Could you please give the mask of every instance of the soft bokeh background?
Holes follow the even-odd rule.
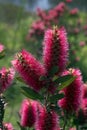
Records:
[[[26,37],[31,27],[33,22],[40,18],[36,15],[36,10],[39,6],[41,9],[48,10],[56,6],[59,2],[64,1],[62,0],[0,0],[0,43],[4,45],[6,49],[6,54],[5,58],[0,60],[0,68],[4,66],[9,67],[11,66],[11,62],[10,61],[12,60],[15,53],[18,52],[24,48],[31,52],[33,54],[39,59],[41,59],[41,51],[39,54],[39,48],[40,50],[43,38],[44,37],[40,38],[40,37],[33,40],[27,40],[27,38]],[[69,67],[77,67],[81,69],[83,77],[83,79],[86,83],[87,79],[87,32],[84,32],[83,28],[86,26],[87,26],[87,0],[73,0],[73,2],[67,5],[70,9],[77,8],[79,9],[79,15],[74,17],[71,17],[67,15],[67,14],[63,16],[61,20],[63,25],[65,26],[67,31],[69,26],[75,26],[73,27],[77,28],[77,21],[80,20],[81,22],[81,29],[78,35],[70,35],[68,31],[68,37],[70,44],[70,46],[72,46],[69,57],[70,61]],[[5,121],[12,122],[15,128],[18,129],[17,127],[18,127],[16,123],[17,121],[18,114],[17,112],[19,111],[21,100],[24,98],[20,91],[21,82],[20,84],[18,80],[18,83],[14,83],[14,85],[8,89],[6,93],[5,93],[8,104],[5,115]],[[85,46],[81,47],[79,47],[79,43],[81,42],[85,42]],[[71,31],[73,30],[70,27]]]

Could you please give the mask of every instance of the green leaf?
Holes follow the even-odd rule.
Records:
[[[19,76],[17,76],[16,79],[20,82],[25,83],[25,81]]]
[[[56,74],[52,79],[53,82],[57,80],[59,78]]]
[[[69,80],[74,76],[70,75],[66,75],[66,76],[59,77],[54,80],[54,83],[57,84],[65,82],[68,80]]]
[[[21,130],[25,130],[27,129],[23,127],[19,124],[21,123],[17,121],[17,123]]]
[[[5,51],[2,51],[0,54],[0,59],[4,58],[5,56]]]
[[[53,66],[49,73],[50,76],[54,76],[58,71],[58,66]]]
[[[32,89],[27,87],[21,87],[22,91],[22,92],[25,96],[34,100],[42,100],[43,98],[43,96],[42,96],[38,93]]]
[[[57,94],[50,97],[49,101],[52,103],[54,103],[64,97],[64,94],[62,92],[61,94]]]
[[[60,112],[60,109],[57,104],[55,105],[50,107],[50,108],[58,113]]]
[[[48,78],[45,76],[40,76],[39,80],[42,81],[46,80]]]
[[[58,90],[61,90],[70,85],[76,79],[76,76],[72,76],[72,75],[69,76],[68,74],[68,77],[63,77],[63,79],[61,79],[62,82],[59,82],[61,84],[58,86]],[[65,80],[64,79],[65,79]],[[63,80],[64,80],[64,81]]]

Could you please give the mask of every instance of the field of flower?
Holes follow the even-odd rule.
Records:
[[[87,16],[86,12],[81,11],[77,8],[70,9],[67,4],[72,4],[72,0],[66,0],[65,2],[61,2],[53,8],[48,10],[37,9],[37,13],[31,13],[26,11],[22,8],[16,6],[10,5],[1,5],[0,8],[0,70],[0,130],[60,130],[60,128],[63,130],[74,130],[87,129],[87,83],[87,72],[86,74],[87,66]],[[3,103],[3,97],[5,97],[5,103]]]

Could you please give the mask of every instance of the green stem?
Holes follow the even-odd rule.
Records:
[[[67,129],[66,128],[67,121],[65,119],[64,121],[63,130]]]

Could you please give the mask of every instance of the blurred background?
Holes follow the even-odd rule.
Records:
[[[5,57],[2,59],[0,59],[0,67],[1,69],[4,65],[6,67],[10,67],[11,65],[11,61],[16,53],[20,51],[24,48],[32,53],[36,57],[40,60],[41,60],[42,52],[42,43],[44,35],[45,29],[50,28],[54,25],[58,25],[58,27],[65,26],[67,33],[70,48],[69,55],[69,63],[68,67],[73,67],[80,68],[82,72],[83,77],[83,81],[86,82],[87,80],[87,0],[72,0],[71,2],[67,0],[0,0],[0,44],[3,44],[5,47]],[[20,89],[21,83],[18,82],[10,87],[5,94],[7,98],[8,106],[6,110],[6,116],[5,121],[11,121],[17,130],[17,128],[16,119],[18,116],[17,112],[20,107],[20,103],[23,98],[24,98],[22,94],[20,93]],[[58,14],[56,14],[59,17],[55,17],[55,13],[55,9],[58,9]],[[59,3],[60,5],[60,2],[65,2],[61,4],[63,5],[58,6]],[[14,100],[14,105],[13,103]]]

